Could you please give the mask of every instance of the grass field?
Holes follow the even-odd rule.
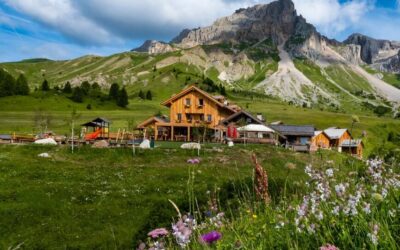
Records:
[[[47,94],[36,94],[32,96],[19,96],[0,98],[0,133],[37,133],[38,129],[34,125],[34,118],[37,111],[41,110],[51,116],[51,121],[49,129],[59,134],[68,134],[70,130],[68,121],[74,108],[79,114],[76,124],[81,124],[98,117],[105,117],[112,121],[111,130],[116,131],[120,128],[127,128],[129,123],[138,123],[159,112],[169,115],[167,108],[159,105],[164,99],[156,96],[152,101],[135,98],[131,98],[128,108],[120,108],[110,101],[103,102],[87,99],[82,103],[75,103],[63,95],[49,93]],[[289,105],[273,99],[257,97],[250,98],[236,95],[232,92],[229,98],[243,108],[254,113],[262,113],[268,122],[279,121],[289,124],[312,124],[318,129],[323,129],[334,126],[346,128],[351,128],[352,115],[358,115],[361,122],[355,124],[353,132],[354,137],[361,137],[364,130],[368,135],[364,138],[367,155],[375,147],[385,142],[389,132],[397,130],[400,125],[400,120],[387,117],[377,117],[369,110],[355,103],[354,113],[333,112],[328,110],[304,108]],[[92,109],[87,111],[86,107],[88,103],[92,104]]]
[[[248,183],[252,174],[250,159],[251,152],[255,152],[264,166],[269,171],[271,188],[278,199],[286,174],[285,163],[291,162],[297,165],[292,181],[304,179],[303,167],[309,163],[320,166],[328,159],[332,159],[338,164],[347,164],[347,157],[331,152],[325,152],[320,155],[297,154],[281,149],[265,146],[240,146],[233,148],[218,146],[223,152],[213,150],[214,145],[208,145],[200,154],[201,163],[197,165],[186,164],[187,159],[195,157],[196,152],[177,149],[178,144],[168,144],[158,144],[158,148],[148,151],[139,151],[134,157],[130,149],[93,149],[85,147],[77,149],[73,155],[67,147],[20,146],[0,145],[0,229],[0,248],[5,249],[21,244],[24,249],[107,249],[112,248],[121,249],[136,248],[137,240],[145,238],[148,231],[156,226],[168,226],[176,212],[167,199],[173,200],[184,211],[189,211],[188,192],[190,183],[193,188],[199,210],[203,211],[207,199],[206,190],[220,190],[220,202],[228,204],[234,193],[227,188],[235,183]],[[37,157],[38,153],[48,152],[52,158],[46,159]],[[188,180],[190,171],[193,179]]]

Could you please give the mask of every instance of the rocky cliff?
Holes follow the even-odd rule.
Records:
[[[147,40],[139,47],[132,50],[132,51],[139,52],[145,52],[151,54],[156,54],[165,53],[177,50],[174,48],[169,44],[162,42],[154,40]]]

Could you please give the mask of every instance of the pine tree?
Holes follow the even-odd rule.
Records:
[[[146,99],[148,100],[152,100],[152,94],[150,90],[148,90],[146,94]]]
[[[22,74],[20,74],[16,82],[15,89],[15,94],[18,95],[29,95],[29,91],[30,91],[26,77]]]
[[[71,85],[69,81],[66,81],[68,82],[64,85],[63,92],[64,93],[68,94],[72,93],[72,89]]]
[[[79,87],[75,87],[73,90],[73,91],[71,99],[75,102],[82,103],[83,101],[83,96],[84,94],[81,88]]]
[[[138,98],[145,99],[145,95],[143,91],[141,90],[140,89],[138,96],[140,97]]]
[[[49,91],[50,89],[48,81],[46,79],[42,82],[41,89],[43,91]]]
[[[124,87],[119,91],[119,92],[117,100],[117,105],[121,107],[125,107],[129,104],[128,100],[128,96],[126,91]]]
[[[85,81],[81,83],[81,89],[84,95],[88,95],[91,87],[90,83],[87,81]]]
[[[1,69],[0,70],[0,97],[6,96],[10,96],[14,94],[15,90],[15,79],[7,72]]]
[[[113,83],[110,88],[109,93],[109,98],[113,100],[117,100],[118,99],[119,91],[119,85],[117,83]]]

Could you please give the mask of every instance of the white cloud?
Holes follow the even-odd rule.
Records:
[[[307,21],[317,26],[318,30],[328,36],[334,36],[352,26],[357,24],[363,16],[372,9],[374,5],[372,1],[366,0],[354,0],[342,4],[337,0],[294,0],[297,11],[307,19]]]
[[[231,14],[238,8],[251,6],[257,3],[268,3],[273,0],[111,0],[0,0],[28,17],[32,20],[45,25],[77,43],[89,45],[99,45],[116,44],[126,41],[152,39],[161,39],[168,40],[179,33],[183,28],[192,28],[209,25],[217,18]],[[293,0],[298,11],[323,34],[331,37],[335,37],[342,32],[358,26],[363,18],[374,6],[375,0],[352,0],[341,3],[337,0]],[[396,0],[399,4],[400,0]]]

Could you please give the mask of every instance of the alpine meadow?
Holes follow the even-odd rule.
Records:
[[[118,0],[108,3],[96,0],[81,2],[67,0],[58,2],[48,1],[0,0],[0,126],[0,249],[136,249],[140,250],[187,249],[400,249],[400,38],[397,31],[389,29],[400,23],[397,1],[337,0],[306,1],[294,0],[205,1],[201,4],[195,0],[181,1],[127,2]]]

